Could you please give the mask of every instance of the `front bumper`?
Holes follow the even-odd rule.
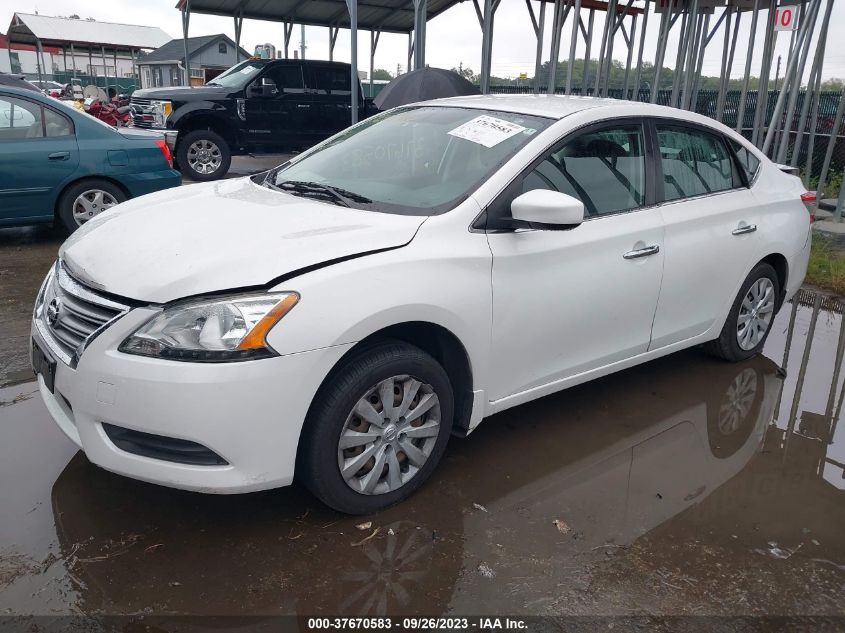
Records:
[[[126,313],[94,339],[82,354],[75,370],[58,360],[53,394],[39,376],[39,387],[47,408],[61,430],[84,451],[90,461],[110,471],[148,482],[179,488],[212,493],[240,493],[289,485],[293,481],[298,440],[309,405],[322,380],[352,344],[254,361],[206,364],[169,361],[130,355],[116,351],[121,342],[151,316],[152,310],[140,308]],[[135,431],[196,442],[224,458],[227,464],[202,466],[177,463],[126,452],[113,444],[103,427],[103,423]],[[46,344],[33,322],[31,335],[43,349]]]

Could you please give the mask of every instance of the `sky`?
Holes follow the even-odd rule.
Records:
[[[88,0],[6,0],[0,7],[0,31],[6,32],[14,11],[47,15],[78,15],[100,21],[156,25],[174,37],[181,37],[180,13],[175,9],[176,0],[111,0],[107,2]],[[481,31],[472,2],[465,0],[430,21],[427,30],[426,63],[432,66],[450,68],[461,63],[479,72],[481,52]],[[495,16],[492,71],[494,76],[515,77],[524,72],[533,77],[536,40],[524,0],[503,0]],[[840,1],[834,4],[830,28],[831,38],[826,48],[823,78],[845,78],[845,49],[836,45],[836,37],[845,25],[845,2]],[[375,58],[375,66],[395,73],[399,64],[404,68],[407,63],[407,35],[383,33],[380,39]],[[250,53],[256,44],[268,42],[283,48],[282,24],[244,19],[241,44]],[[231,18],[193,14],[191,18],[189,36],[225,33],[234,39],[234,24]],[[305,27],[306,58],[328,59],[328,28]],[[732,77],[742,77],[750,36],[750,12],[742,17]],[[704,75],[719,75],[722,43],[721,30],[708,47],[703,66]],[[643,60],[654,62],[660,19],[653,14],[649,20]],[[335,61],[350,61],[350,31],[341,29],[335,48]],[[370,33],[361,31],[359,35],[359,69],[368,70]],[[751,74],[759,73],[764,28],[760,19]],[[783,58],[782,68],[786,68],[790,33],[782,32],[778,37],[775,58],[780,54]],[[549,59],[552,12],[550,3],[546,12],[544,61]],[[563,29],[561,60],[568,57],[572,19],[571,15]],[[670,35],[665,65],[673,67],[678,25]],[[596,50],[604,20],[602,14],[596,13],[593,58],[597,57]],[[622,61],[627,53],[621,34],[618,34],[613,57]],[[291,40],[291,46],[300,46],[300,30],[297,25]],[[585,48],[580,41],[576,53],[582,57]],[[717,9],[710,28],[721,11]],[[808,61],[805,79],[810,74]],[[638,0],[634,6],[643,6]]]

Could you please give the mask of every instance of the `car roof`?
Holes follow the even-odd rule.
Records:
[[[27,81],[22,76],[1,72],[0,73],[0,86],[4,87],[16,88],[31,92],[36,92],[41,93],[37,86]]]
[[[569,95],[525,94],[494,94],[444,98],[431,101],[426,104],[460,107],[466,107],[495,110],[560,119],[579,112],[601,108],[608,111],[602,113],[603,117],[634,116],[650,116],[674,118],[705,123],[711,125],[715,123],[713,119],[688,111],[655,104],[608,98]]]

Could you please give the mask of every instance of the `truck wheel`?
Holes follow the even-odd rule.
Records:
[[[177,147],[177,162],[182,175],[196,181],[209,181],[221,178],[227,173],[231,160],[231,152],[225,139],[217,133],[210,130],[195,130],[185,135],[180,141]]]

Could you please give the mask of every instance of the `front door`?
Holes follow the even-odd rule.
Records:
[[[663,228],[660,210],[650,205],[654,193],[647,187],[644,128],[638,120],[595,126],[568,139],[539,160],[488,209],[488,240],[493,256],[493,359],[491,401],[532,390],[646,352],[661,282],[663,263]],[[511,199],[524,192],[540,188],[557,190],[579,198],[585,205],[585,222],[569,231],[496,230],[501,218],[509,216]]]
[[[306,92],[303,80],[301,62],[293,60],[286,63],[276,62],[247,88],[246,96],[247,137],[250,143],[263,146],[268,149],[283,151],[298,147],[313,134],[314,121],[311,96]]]
[[[48,219],[54,215],[55,189],[67,180],[77,168],[79,163],[79,153],[72,123],[68,117],[35,101],[0,93],[0,224],[9,224],[39,219]]]
[[[749,271],[756,245],[759,210],[757,201],[742,181],[724,139],[719,135],[703,128],[656,122],[656,130],[662,168],[662,198],[665,202],[660,206],[665,226],[665,268],[660,299],[654,322],[652,348],[656,349],[705,333],[728,308],[738,287]]]

